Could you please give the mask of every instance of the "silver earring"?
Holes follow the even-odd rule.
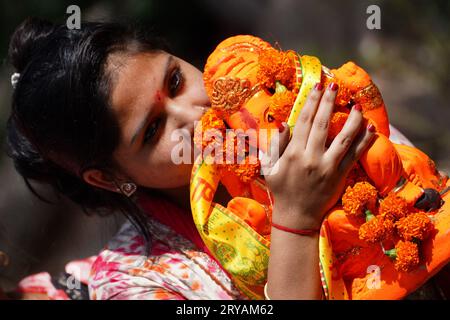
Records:
[[[129,197],[137,190],[137,188],[136,184],[129,182],[127,183],[123,183],[120,185],[120,189],[122,193]]]

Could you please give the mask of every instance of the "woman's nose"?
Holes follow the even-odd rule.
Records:
[[[168,106],[168,113],[176,123],[176,127],[181,128],[187,125],[193,125],[194,121],[199,121],[201,117],[206,111],[208,109],[207,106],[200,105],[196,104],[186,105],[173,103]]]

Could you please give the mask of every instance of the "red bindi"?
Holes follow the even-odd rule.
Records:
[[[155,100],[159,102],[161,101],[161,92],[158,90],[155,95]]]

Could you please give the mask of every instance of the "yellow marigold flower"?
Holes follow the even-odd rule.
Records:
[[[380,202],[380,214],[387,217],[393,220],[397,220],[404,217],[408,214],[408,205],[405,199],[394,194],[390,194]]]
[[[430,232],[433,228],[433,224],[431,220],[426,213],[422,212],[418,212],[409,215],[397,221],[395,225],[397,229],[398,234],[405,240],[409,241],[418,240],[424,240],[428,236]]]
[[[395,266],[396,270],[402,272],[406,272],[411,271],[418,266],[420,260],[419,257],[419,249],[416,243],[408,241],[404,241],[400,240],[396,245],[394,249],[388,250],[384,253],[390,257],[390,258],[395,259]]]
[[[366,211],[367,222],[362,225],[359,229],[359,238],[370,243],[374,243],[378,242],[383,241],[392,237],[394,229],[394,223],[389,219],[379,216],[374,216],[370,211]]]
[[[357,182],[353,187],[349,186],[342,197],[342,201],[343,209],[347,214],[356,215],[361,215],[367,209],[374,211],[377,199],[377,192],[376,188],[367,182]]]
[[[275,81],[279,81],[289,89],[292,90],[295,82],[295,69],[294,64],[286,52],[279,51],[275,49],[271,48],[263,51],[259,56],[258,61],[259,67],[257,77],[257,81],[267,88],[275,88]]]

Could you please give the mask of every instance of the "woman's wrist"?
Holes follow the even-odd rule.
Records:
[[[273,222],[272,223],[272,227],[281,231],[293,234],[304,236],[311,236],[319,232],[320,230],[320,228],[316,228],[312,229],[313,228],[306,229],[304,228],[300,229],[296,229],[277,224]]]
[[[301,208],[297,208],[286,206],[279,205],[275,205],[272,216],[272,223],[276,225],[295,230],[319,230],[322,222],[322,220],[317,217],[322,217],[322,215],[318,213],[311,213],[307,212]]]
[[[319,299],[321,287],[320,284],[320,274],[318,258],[318,243],[319,235],[317,232],[310,236],[301,236],[273,228],[272,230],[269,265],[268,270],[268,279],[265,294],[270,299]]]

